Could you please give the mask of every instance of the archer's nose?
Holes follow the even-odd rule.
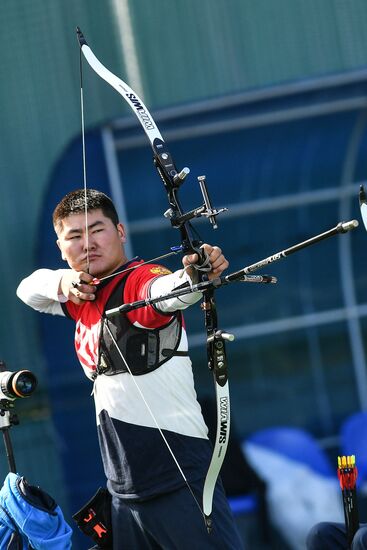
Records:
[[[94,251],[96,248],[96,244],[92,236],[90,234],[88,237],[84,239],[83,246],[84,250],[87,251]]]

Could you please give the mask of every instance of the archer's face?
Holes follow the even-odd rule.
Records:
[[[58,233],[57,245],[59,246],[61,253],[63,259],[68,263],[69,267],[77,271],[87,271],[87,261],[89,256],[90,275],[101,278],[112,273],[127,261],[125,254],[123,245],[126,241],[126,237],[124,228],[122,224],[115,226],[111,220],[105,216],[101,210],[96,210],[88,211],[87,219],[88,227],[88,239],[86,233],[86,219],[84,213],[80,213],[72,214],[62,220],[62,229]]]

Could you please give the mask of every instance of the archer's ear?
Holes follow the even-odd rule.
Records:
[[[126,234],[125,228],[123,224],[122,223],[118,223],[117,225],[117,229],[120,236],[120,239],[122,243],[125,243],[127,239]]]
[[[60,249],[61,255],[63,261],[66,261],[66,259],[63,253],[62,254],[61,244],[60,246],[60,242],[61,241],[57,240],[56,243],[59,249]]]

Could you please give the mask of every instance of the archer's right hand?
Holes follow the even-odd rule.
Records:
[[[71,270],[64,274],[60,282],[59,288],[62,294],[69,300],[78,305],[79,305],[87,301],[93,301],[95,298],[96,286],[91,284],[95,277],[85,272]]]

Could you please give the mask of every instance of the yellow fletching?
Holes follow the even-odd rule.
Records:
[[[338,456],[338,468],[354,468],[356,464],[355,455],[350,455],[346,456],[342,455],[344,456]]]

